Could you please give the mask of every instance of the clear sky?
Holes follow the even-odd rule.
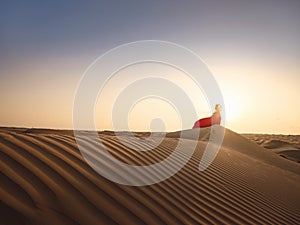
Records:
[[[300,134],[300,90],[300,1],[296,0],[267,0],[239,1],[235,0],[177,1],[52,1],[1,1],[0,6],[0,126],[13,126],[67,128],[72,128],[72,106],[77,85],[85,69],[100,55],[121,44],[139,40],[150,39],[169,41],[182,45],[192,50],[200,56],[213,72],[223,94],[228,118],[225,126],[237,132],[279,133]],[[144,130],[151,117],[164,114],[167,119],[166,127],[171,130],[177,129],[179,122],[173,111],[158,100],[149,99],[138,104],[129,116],[131,129]],[[96,120],[98,129],[111,129],[111,124],[105,120]],[[164,109],[162,114],[158,110],[152,114],[143,113],[146,107],[154,107]],[[198,106],[197,111],[199,117],[209,115],[207,108]],[[197,118],[191,118],[191,126]]]

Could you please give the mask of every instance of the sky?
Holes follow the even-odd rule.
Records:
[[[216,1],[58,1],[32,1],[8,1],[0,3],[0,126],[66,128],[71,130],[73,103],[79,81],[90,64],[101,55],[113,48],[126,43],[143,40],[161,40],[175,43],[194,51],[208,66],[219,86],[226,104],[222,107],[226,113],[226,127],[240,133],[269,133],[300,134],[300,108],[299,104],[300,94],[299,88],[300,80],[300,1],[294,0],[281,1],[273,0],[236,1],[232,0]],[[180,119],[175,108],[162,99],[147,98],[136,103],[125,116],[121,109],[117,117],[127,116],[130,130],[144,130],[165,127],[168,130],[186,129],[190,127],[180,127]],[[128,84],[130,78],[140,75],[129,70],[121,73],[108,85],[105,99],[96,108],[95,119],[96,127],[101,130],[112,129],[113,122],[109,116],[114,103],[113,96]],[[197,116],[188,117],[191,128],[196,119],[210,115],[213,111],[204,100],[205,93],[197,92],[186,78],[179,79],[182,73],[162,68],[165,77],[191,92],[189,96],[194,103]],[[164,127],[158,118],[165,121]]]

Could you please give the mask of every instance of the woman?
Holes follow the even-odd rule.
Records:
[[[221,110],[221,106],[220,104],[216,104],[215,109],[215,111],[211,117],[204,118],[199,120],[195,122],[193,128],[197,128],[208,127],[216,124],[220,124],[221,120],[221,116],[220,112]]]

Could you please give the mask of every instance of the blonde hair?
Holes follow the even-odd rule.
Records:
[[[218,109],[220,110],[221,109],[221,105],[220,104],[216,104],[215,106],[215,110],[219,110]]]

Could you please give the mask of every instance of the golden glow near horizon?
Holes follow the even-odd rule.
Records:
[[[223,94],[225,105],[221,107],[226,111],[226,127],[238,132],[275,133],[300,133],[300,127],[298,120],[300,109],[295,100],[299,98],[298,83],[293,80],[286,80],[280,71],[275,67],[269,70],[272,74],[271,78],[265,75],[268,70],[265,66],[256,66],[237,63],[241,65],[231,69],[220,64],[212,68]],[[21,76],[19,80],[7,81],[1,90],[0,98],[2,105],[0,121],[2,126],[48,127],[72,129],[72,105],[77,83],[81,75],[77,72],[75,79],[65,78],[59,82],[49,79],[37,79],[28,84]],[[165,122],[165,128],[170,131],[180,129],[180,116],[166,101],[145,99],[134,106],[128,114],[129,129],[143,131],[156,124],[161,128],[161,122],[157,118]],[[144,72],[149,70],[146,65],[138,67],[130,67],[116,75],[106,86],[103,90],[102,108],[96,105],[95,110],[95,121],[97,129],[101,130],[108,129],[113,129],[111,118],[112,105],[119,93],[124,87],[129,82],[137,78],[139,74],[150,75]],[[185,74],[179,72],[175,69],[164,66],[151,67],[152,75],[162,76],[166,79],[175,83],[183,89],[194,103],[198,118],[191,118],[191,126],[194,121],[200,118],[210,116],[212,112],[206,101],[205,94],[187,78]],[[297,77],[297,71],[289,69],[289,74]],[[30,69],[26,70],[22,69],[22,74],[32,74]],[[16,74],[21,72],[15,69]],[[211,65],[217,64],[212,61]]]
[[[173,107],[164,100],[157,98],[151,97],[149,98],[142,99],[135,104],[132,108],[129,113],[128,120],[129,129],[132,131],[151,131],[176,130],[181,127],[181,120],[180,116],[174,107]]]
[[[191,128],[195,120],[202,116],[207,116],[211,114],[211,112],[207,103],[205,96],[200,88],[185,74],[177,69],[164,64],[150,63],[144,63],[125,68],[113,76],[105,85],[98,97],[98,102],[95,108],[95,122],[99,130],[104,123],[108,130],[113,128],[113,127],[110,121],[118,121],[118,118],[112,118],[112,113],[114,104],[117,104],[117,98],[122,95],[124,90],[130,89],[132,84],[148,77],[164,79],[178,86],[177,90],[185,93],[194,105],[195,113],[198,115],[194,118],[191,118],[190,127],[182,127],[181,124],[182,115],[178,112],[178,107],[166,99],[158,98],[161,96],[149,96],[137,102],[132,102],[132,108],[122,112],[128,119],[128,124],[129,129],[140,131],[150,130],[151,122],[153,127],[158,126],[152,129],[157,130],[159,126],[169,131]],[[119,128],[114,125],[114,129],[127,129],[123,127]],[[126,101],[132,101],[129,97]],[[164,121],[164,126],[160,123]],[[139,87],[142,91],[143,87]]]

